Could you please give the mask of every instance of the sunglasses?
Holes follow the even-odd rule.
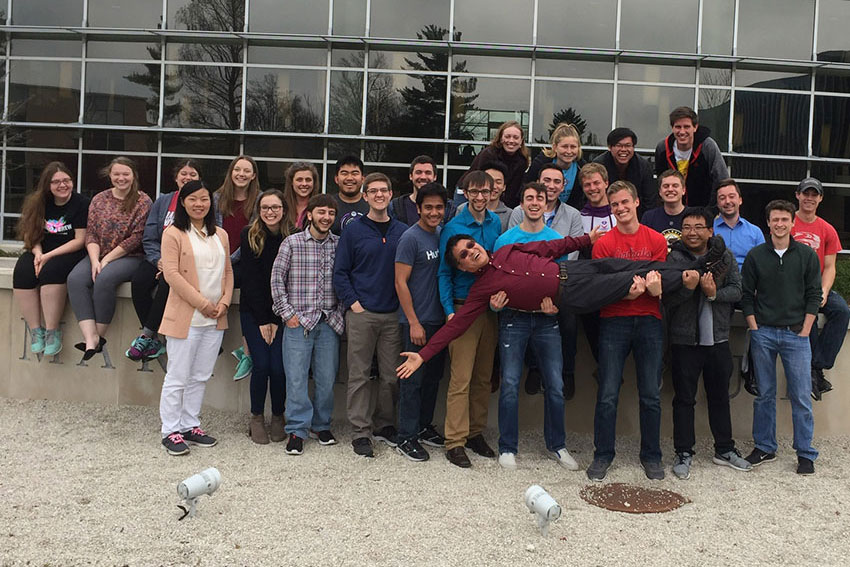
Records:
[[[464,260],[471,254],[471,250],[475,247],[475,241],[471,240],[467,240],[465,244],[463,249],[459,252],[458,256],[459,260]]]

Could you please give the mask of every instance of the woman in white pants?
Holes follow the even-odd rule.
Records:
[[[212,447],[218,441],[200,429],[199,416],[206,384],[211,376],[227,324],[227,313],[233,290],[233,277],[227,233],[215,225],[215,214],[212,208],[212,192],[199,180],[187,182],[180,191],[173,224],[163,232],[161,248],[164,275],[170,290],[159,332],[167,337],[168,368],[163,385],[160,404],[162,444],[170,455],[181,455],[189,452],[188,443],[203,447]]]

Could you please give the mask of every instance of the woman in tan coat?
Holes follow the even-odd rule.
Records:
[[[181,455],[189,452],[188,443],[204,447],[214,446],[217,441],[200,428],[199,416],[206,384],[211,376],[227,324],[227,313],[233,290],[233,277],[227,232],[215,226],[215,214],[212,208],[212,192],[200,181],[189,181],[180,191],[173,224],[164,231],[162,238],[163,273],[170,290],[159,332],[167,337],[168,368],[163,385],[160,404],[162,443],[169,455]]]

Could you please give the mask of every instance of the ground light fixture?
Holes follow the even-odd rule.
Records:
[[[539,529],[544,537],[548,535],[548,531],[549,523],[558,519],[561,514],[561,508],[552,496],[541,485],[532,485],[525,491],[525,503],[531,513],[536,515]]]
[[[178,484],[177,489],[177,493],[187,506],[177,505],[185,513],[178,519],[181,520],[187,517],[195,517],[197,501],[202,495],[211,495],[218,489],[221,483],[221,475],[217,468],[210,467],[197,474],[191,476]]]

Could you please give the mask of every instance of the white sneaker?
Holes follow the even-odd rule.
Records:
[[[515,457],[515,453],[500,453],[498,460],[499,464],[503,469],[510,470],[516,470],[517,466]]]
[[[579,465],[566,449],[565,447],[556,452],[550,451],[547,453],[549,457],[557,462],[563,467],[569,470],[574,471],[579,470]]]

